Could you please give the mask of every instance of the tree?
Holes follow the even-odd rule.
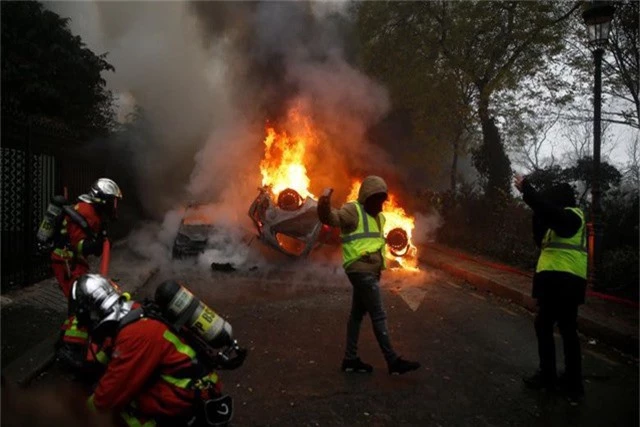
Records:
[[[475,130],[470,126],[472,109],[472,88],[456,71],[442,66],[442,61],[437,61],[438,51],[430,48],[415,48],[416,36],[412,27],[402,25],[404,21],[413,19],[419,12],[420,4],[415,2],[392,3],[374,2],[358,3],[356,12],[357,28],[360,44],[360,60],[366,71],[383,82],[389,89],[395,110],[400,110],[410,119],[411,136],[410,160],[423,163],[419,167],[432,175],[440,173],[443,164],[449,163],[448,177],[450,189],[455,190],[457,186],[459,158],[467,152],[469,146],[473,144]],[[393,28],[389,32],[386,27]]]
[[[592,182],[593,170],[593,158],[586,156],[579,159],[571,165],[564,168],[557,164],[543,169],[537,169],[527,176],[527,180],[536,188],[543,193],[546,192],[559,184],[568,182],[573,184],[577,184],[580,190],[578,194],[578,202],[583,206],[587,204],[586,197],[590,192]],[[623,175],[613,166],[606,162],[601,162],[600,185],[601,189],[606,192],[619,185]]]
[[[579,198],[581,204],[585,204],[586,195],[590,192],[593,179],[593,159],[590,155],[579,159],[574,165],[564,170],[564,175],[568,181],[581,182],[584,189]],[[606,162],[601,162],[600,167],[600,188],[603,193],[620,184],[622,177],[621,173],[613,166]]]
[[[491,109],[492,97],[499,92],[516,90],[531,77],[546,69],[549,60],[562,51],[561,37],[564,28],[563,23],[577,9],[578,5],[548,2],[438,2],[432,7],[439,35],[439,43],[444,57],[451,66],[460,70],[475,87],[477,113],[482,128],[483,144],[473,157],[479,170],[487,179],[487,195],[498,193],[508,194],[510,186],[510,166]]]
[[[566,182],[565,171],[562,167],[556,164],[546,168],[541,169],[537,169],[530,173],[527,177],[528,182],[532,184],[536,189],[542,193],[545,193],[554,187],[562,183]]]
[[[639,189],[640,187],[640,135],[636,132],[635,137],[631,139],[626,147],[626,153],[628,159],[623,175],[632,188]]]
[[[611,88],[611,95],[615,98],[622,100],[633,107],[629,109],[624,109],[619,113],[623,124],[640,129],[640,96],[639,92],[640,78],[640,60],[639,27],[640,3],[636,0],[615,1],[616,11],[611,26],[611,33],[609,39],[609,45],[615,61],[610,62],[606,61],[603,68],[603,73],[613,76]]]
[[[555,115],[547,114],[531,115],[524,120],[520,120],[516,119],[511,122],[513,129],[511,133],[515,140],[510,144],[514,158],[514,162],[526,170],[530,172],[546,168],[554,165],[556,160],[553,151],[554,146],[553,142],[548,139],[549,133],[559,120],[560,115],[557,111]],[[551,151],[548,157],[543,157],[543,150],[547,145],[551,146]]]
[[[115,70],[106,60],[106,54],[96,55],[84,45],[80,37],[72,35],[67,25],[69,20],[43,8],[37,1],[2,2],[1,24],[2,46],[2,108],[4,112],[12,111],[61,123],[67,126],[97,132],[106,132],[112,127],[114,120],[111,92],[106,89],[106,83],[100,73]]]
[[[575,121],[573,122],[566,122],[563,130],[561,134],[566,142],[564,145],[568,147],[562,155],[566,160],[565,164],[578,162],[576,161],[587,156],[591,156],[593,152],[593,125],[592,121]],[[616,147],[617,142],[613,140],[613,136],[610,122],[604,121],[601,126],[602,146],[603,157],[607,158]]]
[[[602,122],[625,125],[640,130],[640,97],[639,93],[640,73],[639,19],[640,3],[636,0],[613,1],[615,11],[608,40],[608,44],[605,48],[602,66]],[[584,21],[579,15],[574,15],[569,21],[569,30],[565,32],[565,40],[566,52],[560,59],[567,75],[571,77],[572,92],[579,100],[564,117],[571,121],[591,122],[593,113],[592,103],[594,66]]]
[[[504,151],[494,102],[498,93],[518,90],[527,80],[545,70],[550,60],[563,51],[562,36],[566,28],[566,21],[579,7],[579,3],[551,2],[498,2],[476,1],[454,2],[438,1],[434,2],[392,2],[370,5],[364,2],[361,9],[362,35],[366,48],[376,50],[381,59],[388,60],[390,68],[411,70],[418,76],[444,75],[459,79],[473,89],[471,100],[482,135],[482,144],[475,154],[476,166],[486,178],[486,195],[510,194],[510,163]],[[393,55],[397,51],[405,52],[404,55]],[[428,64],[418,70],[413,67]],[[417,62],[420,57],[424,63]]]

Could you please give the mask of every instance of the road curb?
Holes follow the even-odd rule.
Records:
[[[611,346],[625,353],[637,358],[639,353],[639,342],[638,337],[626,334],[617,329],[608,327],[587,317],[578,314],[578,330],[587,335]]]
[[[43,372],[55,362],[55,355],[54,348],[55,344],[58,339],[58,333],[56,328],[56,332],[30,349],[23,355],[12,362],[7,366],[2,368],[3,374],[7,380],[20,386],[28,386],[31,381]],[[159,267],[154,266],[141,275],[141,279],[137,285],[128,290],[132,293],[145,286],[159,271]]]
[[[490,292],[501,297],[506,298],[515,303],[531,311],[536,311],[536,303],[533,298],[516,290],[503,285],[480,274],[469,271],[444,262],[439,262],[426,259],[424,262],[463,279],[480,289]]]
[[[447,272],[466,281],[477,288],[507,299],[523,307],[532,312],[536,312],[536,301],[529,295],[523,293],[482,275],[482,274],[463,269],[443,261],[431,259],[428,257],[424,257],[420,260],[427,264]],[[632,335],[618,328],[607,325],[579,311],[578,318],[578,330],[585,335],[596,339],[632,356],[637,357],[639,352],[639,341],[637,335]]]

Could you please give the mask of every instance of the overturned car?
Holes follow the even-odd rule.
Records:
[[[339,230],[320,223],[317,214],[317,201],[310,197],[302,198],[299,193],[292,189],[288,188],[279,193],[274,203],[269,187],[261,187],[257,197],[250,206],[248,214],[257,229],[259,239],[266,244],[289,256],[296,257],[305,257],[315,248],[323,244],[339,244]]]
[[[269,186],[258,188],[259,193],[250,206],[248,213],[256,229],[258,239],[266,245],[290,257],[306,257],[315,249],[323,245],[340,246],[340,229],[322,224],[317,216],[317,201],[311,197],[304,198],[295,190],[288,188],[282,191],[275,198]],[[190,204],[183,213],[179,229],[173,245],[172,254],[174,259],[197,256],[208,249],[224,247],[238,247],[230,241],[229,233],[215,225],[208,207],[203,205]],[[407,232],[402,228],[395,227],[386,232],[387,256],[397,261],[410,254],[412,246]],[[245,245],[249,243],[249,236],[245,236],[242,240]]]

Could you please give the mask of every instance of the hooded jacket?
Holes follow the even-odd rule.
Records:
[[[346,203],[339,209],[333,209],[328,205],[318,204],[318,213],[320,221],[325,224],[335,227],[339,227],[343,234],[351,233],[356,230],[358,223],[358,216],[357,207],[352,203]],[[347,273],[358,272],[380,273],[383,267],[383,261],[381,253],[367,254],[344,269]],[[369,176],[363,180],[359,190],[357,202],[363,205],[368,198],[375,194],[382,193],[388,193],[388,188],[386,182],[381,178],[377,176]]]

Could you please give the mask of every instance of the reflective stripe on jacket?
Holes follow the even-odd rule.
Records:
[[[88,332],[86,328],[80,327],[78,326],[78,322],[76,316],[72,316],[67,318],[61,327],[63,334],[62,338],[63,342],[85,345],[89,344],[88,343]]]
[[[341,234],[343,258],[343,266],[345,269],[354,262],[363,256],[371,253],[380,252],[383,260],[383,268],[385,267],[384,256],[385,239],[383,233],[385,220],[384,216],[381,212],[376,219],[365,212],[363,205],[357,202],[350,202],[356,205],[358,213],[358,224],[355,230],[351,233]]]
[[[111,357],[106,370],[95,390],[93,398],[96,407],[101,410],[126,411],[139,419],[183,416],[192,412],[199,386],[206,386],[220,390],[220,386],[216,373],[206,371],[197,361],[195,351],[183,339],[176,335],[162,322],[156,319],[144,317],[123,327],[116,336]],[[131,412],[132,404],[135,410]]]
[[[565,272],[573,274],[584,279],[587,277],[587,249],[586,228],[584,214],[580,208],[565,208],[573,212],[580,217],[581,223],[580,227],[574,235],[568,238],[559,237],[552,229],[548,229],[542,241],[542,248],[540,256],[537,263],[536,272],[549,271]]]

